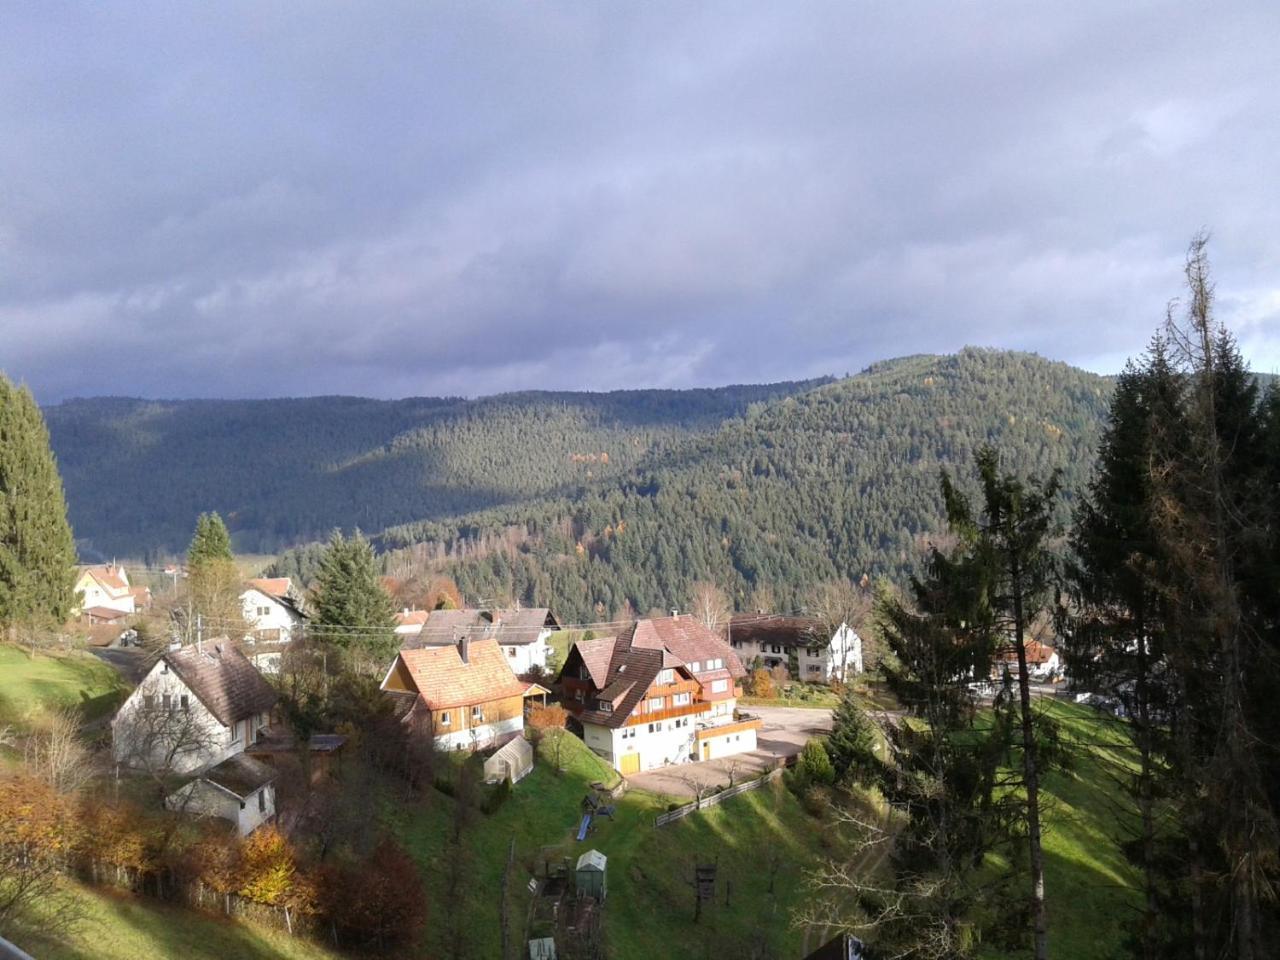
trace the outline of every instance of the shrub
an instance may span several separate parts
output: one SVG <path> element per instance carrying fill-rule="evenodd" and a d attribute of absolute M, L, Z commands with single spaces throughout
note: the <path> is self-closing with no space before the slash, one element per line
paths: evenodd
<path fill-rule="evenodd" d="M 512 785 L 509 778 L 504 778 L 503 780 L 489 789 L 482 803 L 482 809 L 485 814 L 491 815 L 497 812 L 510 796 L 512 791 Z"/>
<path fill-rule="evenodd" d="M 824 743 L 818 739 L 810 739 L 806 744 L 797 761 L 797 775 L 807 785 L 831 786 L 835 781 L 836 775 Z"/>

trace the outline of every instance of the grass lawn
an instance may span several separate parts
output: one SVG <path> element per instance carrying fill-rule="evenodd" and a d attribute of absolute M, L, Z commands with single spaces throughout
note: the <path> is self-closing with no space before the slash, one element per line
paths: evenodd
<path fill-rule="evenodd" d="M 33 710 L 64 705 L 79 705 L 87 722 L 109 715 L 126 695 L 128 688 L 114 668 L 85 652 L 62 654 L 38 653 L 33 661 L 26 651 L 7 645 L 0 645 L 0 725 L 22 726 L 25 719 Z"/>
<path fill-rule="evenodd" d="M 618 800 L 615 819 L 602 819 L 585 843 L 574 840 L 581 800 L 593 780 L 615 781 L 617 775 L 573 736 L 565 736 L 565 772 L 557 776 L 543 751 L 533 772 L 518 784 L 509 800 L 491 816 L 480 815 L 463 842 L 471 857 L 465 907 L 473 955 L 499 955 L 498 890 L 510 840 L 516 838 L 516 858 L 510 884 L 514 943 L 523 932 L 531 900 L 526 885 L 541 848 L 555 848 L 550 855 L 576 858 L 588 849 L 597 848 L 607 856 L 609 895 L 604 914 L 610 956 L 621 960 L 701 958 L 731 943 L 744 943 L 759 932 L 781 947 L 781 956 L 800 956 L 800 933 L 789 928 L 790 910 L 802 894 L 802 873 L 820 855 L 821 827 L 781 785 L 754 791 L 658 830 L 652 826 L 654 815 L 666 808 L 665 798 L 630 790 Z M 427 878 L 430 916 L 423 952 L 432 957 L 442 951 L 447 929 L 439 920 L 446 876 L 442 865 L 451 854 L 448 841 L 454 802 L 439 792 L 416 805 L 389 804 L 389 816 L 401 838 L 423 866 Z M 692 874 L 695 863 L 718 863 L 721 881 L 715 905 L 706 906 L 700 924 L 693 924 Z M 782 862 L 774 878 L 774 895 L 767 893 L 773 858 Z"/>
<path fill-rule="evenodd" d="M 1140 904 L 1139 877 L 1121 851 L 1118 819 L 1133 816 L 1134 808 L 1115 782 L 1117 765 L 1131 766 L 1137 761 L 1124 724 L 1087 706 L 1044 699 L 1037 706 L 1059 723 L 1065 738 L 1076 745 L 1072 770 L 1052 772 L 1043 783 L 1047 898 L 1049 914 L 1049 944 L 1053 955 L 1091 960 L 1120 955 L 1120 949 Z"/>
<path fill-rule="evenodd" d="M 247 922 L 235 922 L 180 908 L 167 906 L 145 898 L 73 884 L 69 886 L 85 917 L 72 933 L 57 938 L 45 933 L 12 935 L 16 944 L 42 960 L 140 960 L 144 958 L 179 958 L 193 960 L 336 960 L 338 955 L 314 943 Z"/>

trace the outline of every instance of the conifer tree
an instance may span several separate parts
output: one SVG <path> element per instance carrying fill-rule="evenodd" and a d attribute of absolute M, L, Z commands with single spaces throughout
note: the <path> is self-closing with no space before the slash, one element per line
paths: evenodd
<path fill-rule="evenodd" d="M 874 725 L 855 697 L 851 689 L 846 688 L 833 715 L 832 730 L 825 743 L 837 780 L 842 781 L 849 779 L 860 781 L 867 779 L 872 775 L 877 764 L 875 753 L 876 738 Z"/>
<path fill-rule="evenodd" d="M 65 620 L 74 603 L 76 550 L 67 515 L 63 485 L 49 444 L 49 434 L 38 406 L 28 389 L 16 387 L 0 373 L 0 624 L 54 625 Z"/>
<path fill-rule="evenodd" d="M 194 630 L 189 639 L 204 637 L 225 636 L 235 639 L 245 636 L 248 630 L 240 597 L 242 587 L 240 574 L 232 552 L 229 533 L 218 512 L 200 513 L 187 554 L 189 610 L 185 612 L 188 624 Z"/>
<path fill-rule="evenodd" d="M 358 530 L 350 539 L 335 531 L 329 540 L 313 589 L 314 616 L 309 628 L 316 638 L 336 645 L 351 654 L 357 667 L 374 671 L 385 669 L 396 649 L 394 610 L 392 600 L 380 584 L 377 562 L 370 544 Z"/>

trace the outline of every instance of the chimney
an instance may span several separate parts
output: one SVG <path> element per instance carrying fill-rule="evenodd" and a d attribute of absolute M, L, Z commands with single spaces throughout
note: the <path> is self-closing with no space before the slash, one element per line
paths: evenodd
<path fill-rule="evenodd" d="M 457 645 L 458 650 L 461 661 L 465 664 L 469 663 L 469 637 L 464 633 L 460 638 Z"/>

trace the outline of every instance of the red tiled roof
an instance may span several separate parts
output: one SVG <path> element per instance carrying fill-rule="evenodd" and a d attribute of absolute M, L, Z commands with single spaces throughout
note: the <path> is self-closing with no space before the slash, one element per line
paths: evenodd
<path fill-rule="evenodd" d="M 83 572 L 93 578 L 110 594 L 114 596 L 122 596 L 128 594 L 129 586 L 126 580 L 127 574 L 122 575 L 122 568 L 115 565 L 101 565 L 86 567 Z"/>
<path fill-rule="evenodd" d="M 1026 660 L 1028 664 L 1046 664 L 1056 652 L 1053 648 L 1035 640 L 1028 640 L 1024 643 L 1026 654 Z M 1011 645 L 1001 653 L 1001 658 L 1006 662 L 1017 663 L 1017 649 Z"/>
<path fill-rule="evenodd" d="M 509 646 L 533 644 L 544 630 L 557 628 L 558 624 L 548 608 L 522 608 L 518 610 L 485 610 L 474 608 L 431 611 L 420 633 L 407 641 L 405 648 L 453 644 L 465 636 L 474 641 L 492 639 Z"/>
<path fill-rule="evenodd" d="M 730 623 L 730 639 L 753 642 L 759 644 L 774 644 L 787 647 L 812 646 L 826 646 L 830 641 L 818 619 L 803 617 L 791 617 L 774 614 L 739 614 L 732 617 Z"/>
<path fill-rule="evenodd" d="M 705 665 L 709 660 L 718 659 L 724 661 L 724 667 L 733 678 L 745 677 L 746 672 L 737 655 L 723 639 L 690 615 L 641 620 L 619 635 L 628 639 L 633 647 L 649 649 L 664 649 L 686 664 L 698 663 L 700 669 L 694 673 L 699 680 L 706 679 L 711 672 Z"/>
<path fill-rule="evenodd" d="M 113 608 L 98 606 L 84 609 L 83 615 L 95 619 L 109 622 L 128 617 L 132 614 Z"/>
<path fill-rule="evenodd" d="M 433 710 L 479 704 L 508 697 L 522 696 L 528 686 L 517 679 L 496 640 L 472 641 L 468 647 L 468 660 L 464 663 L 456 645 L 431 647 L 401 651 L 398 656 L 408 670 L 413 683 L 424 702 Z"/>
<path fill-rule="evenodd" d="M 284 598 L 290 594 L 292 587 L 291 578 L 285 577 L 281 578 L 255 578 L 247 581 L 250 586 L 269 596 L 277 598 Z"/>
<path fill-rule="evenodd" d="M 404 611 L 398 612 L 395 616 L 398 625 L 404 626 L 425 624 L 429 615 L 429 611 Z"/>

